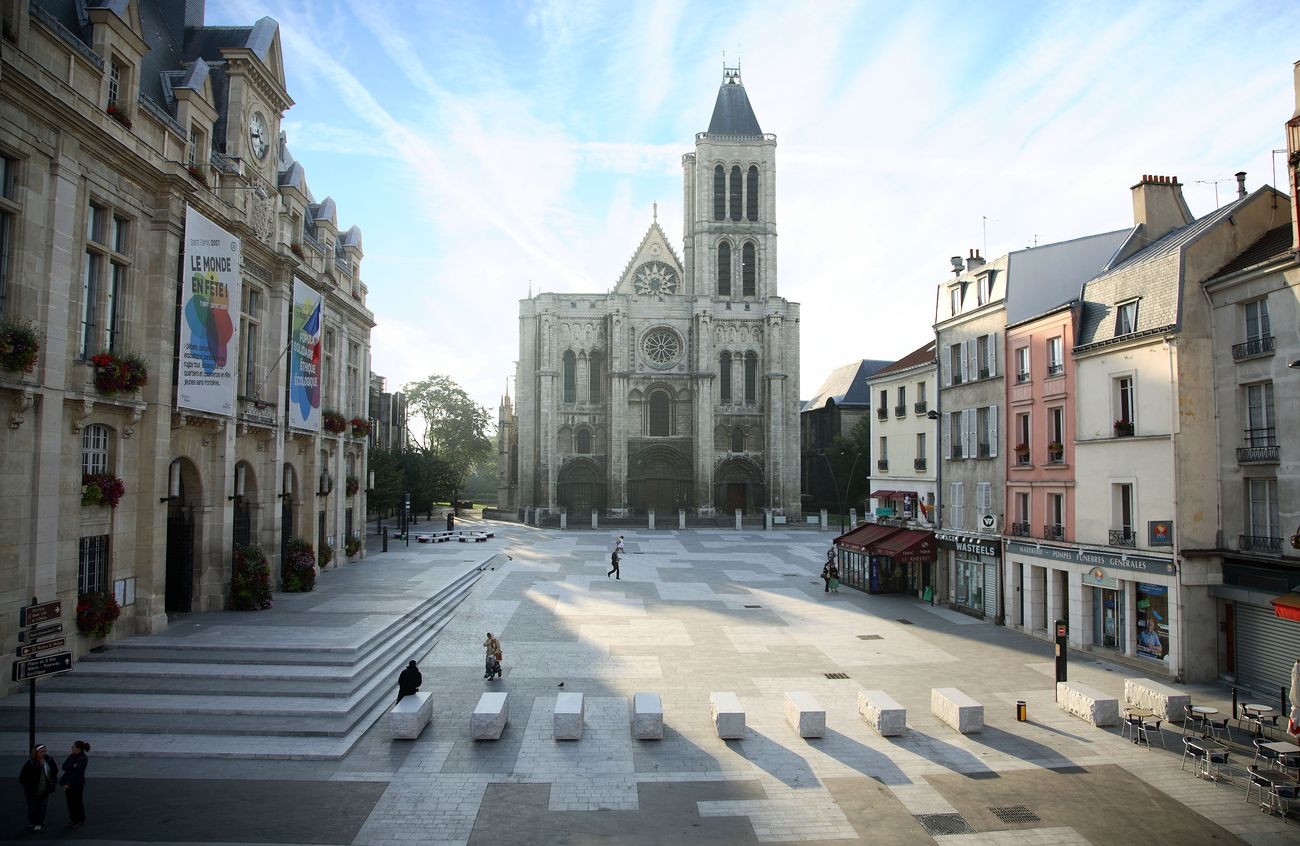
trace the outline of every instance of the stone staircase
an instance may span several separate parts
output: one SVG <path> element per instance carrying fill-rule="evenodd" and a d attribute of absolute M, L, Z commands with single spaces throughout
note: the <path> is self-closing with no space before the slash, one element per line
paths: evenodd
<path fill-rule="evenodd" d="M 83 656 L 72 673 L 38 682 L 39 741 L 61 750 L 77 738 L 91 739 L 96 755 L 114 756 L 318 760 L 339 760 L 396 699 L 396 674 L 408 660 L 425 655 L 487 567 L 487 560 L 459 571 L 431 595 L 352 645 L 314 644 L 300 632 L 291 647 L 281 644 L 270 629 L 253 627 L 247 631 L 267 636 L 231 644 L 181 637 L 137 637 L 114 642 L 108 650 Z M 28 695 L 22 693 L 0 699 L 0 743 L 22 749 L 27 743 Z"/>

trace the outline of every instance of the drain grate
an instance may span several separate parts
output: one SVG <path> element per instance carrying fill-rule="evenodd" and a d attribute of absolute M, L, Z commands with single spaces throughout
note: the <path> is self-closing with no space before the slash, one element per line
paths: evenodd
<path fill-rule="evenodd" d="M 835 673 L 826 673 L 824 674 L 827 679 L 849 679 L 848 674 L 840 672 Z"/>
<path fill-rule="evenodd" d="M 989 810 L 1000 820 L 1005 823 L 1034 823 L 1041 822 L 1041 818 L 1036 814 L 1023 805 L 1015 805 L 1000 807 L 990 807 Z"/>
<path fill-rule="evenodd" d="M 899 618 L 895 621 L 903 625 L 914 625 L 912 621 L 905 619 Z"/>
<path fill-rule="evenodd" d="M 879 640 L 883 639 L 883 636 L 876 634 L 870 634 L 866 635 L 857 635 L 857 638 L 863 640 Z"/>
<path fill-rule="evenodd" d="M 742 607 L 749 609 L 758 609 L 763 607 L 760 605 L 745 605 Z"/>
<path fill-rule="evenodd" d="M 937 835 L 971 834 L 976 832 L 959 813 L 942 813 L 938 814 L 917 814 L 913 816 L 929 835 Z"/>

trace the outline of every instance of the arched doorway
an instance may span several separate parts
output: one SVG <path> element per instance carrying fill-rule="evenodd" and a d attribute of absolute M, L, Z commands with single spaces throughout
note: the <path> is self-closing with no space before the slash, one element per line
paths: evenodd
<path fill-rule="evenodd" d="M 281 540 L 281 557 L 282 567 L 286 556 L 287 546 L 295 533 L 294 510 L 298 497 L 296 473 L 292 465 L 286 462 L 283 467 L 282 491 L 280 495 L 281 505 L 281 524 L 280 528 Z"/>
<path fill-rule="evenodd" d="M 603 468 L 594 460 L 585 457 L 571 459 L 564 464 L 560 470 L 557 481 L 557 502 L 560 507 L 565 508 L 575 515 L 589 514 L 591 510 L 604 511 L 606 503 L 606 488 Z"/>
<path fill-rule="evenodd" d="M 241 461 L 236 463 L 234 470 L 234 486 L 233 533 L 232 554 L 253 544 L 255 529 L 253 522 L 254 505 L 257 500 L 257 491 L 256 476 L 249 462 Z"/>
<path fill-rule="evenodd" d="M 631 458 L 628 475 L 629 499 L 632 509 L 644 513 L 653 508 L 657 514 L 672 514 L 682 508 L 692 508 L 692 476 L 689 457 L 673 447 L 665 445 L 653 445 L 640 450 Z"/>
<path fill-rule="evenodd" d="M 192 610 L 195 581 L 195 507 L 201 499 L 201 484 L 197 467 L 186 458 L 176 458 L 169 467 L 168 486 L 166 543 L 165 610 L 170 613 L 186 613 Z"/>
<path fill-rule="evenodd" d="M 748 514 L 760 508 L 764 501 L 762 475 L 761 469 L 753 462 L 747 459 L 730 459 L 721 464 L 715 474 L 715 505 L 724 515 L 732 515 L 738 507 L 743 513 Z"/>

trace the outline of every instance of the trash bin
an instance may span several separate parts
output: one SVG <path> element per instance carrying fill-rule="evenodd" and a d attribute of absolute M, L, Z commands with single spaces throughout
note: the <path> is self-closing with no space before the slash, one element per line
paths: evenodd
<path fill-rule="evenodd" d="M 447 531 L 453 531 L 455 518 L 454 511 L 449 510 L 447 514 Z"/>
<path fill-rule="evenodd" d="M 1022 722 L 1027 722 L 1027 706 L 1025 700 L 1018 700 L 1016 704 L 1016 720 Z"/>

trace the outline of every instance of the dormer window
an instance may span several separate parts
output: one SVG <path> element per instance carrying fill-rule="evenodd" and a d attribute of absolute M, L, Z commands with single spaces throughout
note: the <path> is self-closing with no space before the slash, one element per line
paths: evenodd
<path fill-rule="evenodd" d="M 1134 333 L 1136 329 L 1139 299 L 1134 299 L 1129 301 L 1117 304 L 1116 313 L 1115 336 L 1118 337 Z"/>
<path fill-rule="evenodd" d="M 991 301 L 992 297 L 992 290 L 994 274 L 993 271 L 980 276 L 978 280 L 977 299 L 977 305 L 981 306 Z"/>

